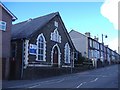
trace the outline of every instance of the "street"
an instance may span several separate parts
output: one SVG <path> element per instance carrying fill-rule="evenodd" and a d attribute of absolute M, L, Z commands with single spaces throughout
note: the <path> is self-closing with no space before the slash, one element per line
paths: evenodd
<path fill-rule="evenodd" d="M 48 78 L 37 80 L 24 80 L 8 81 L 4 81 L 3 84 L 3 88 L 118 88 L 118 65 L 111 65 L 113 66 L 103 67 L 105 68 L 94 69 L 92 70 L 79 73 L 70 74 L 66 75 L 59 76 Z"/>

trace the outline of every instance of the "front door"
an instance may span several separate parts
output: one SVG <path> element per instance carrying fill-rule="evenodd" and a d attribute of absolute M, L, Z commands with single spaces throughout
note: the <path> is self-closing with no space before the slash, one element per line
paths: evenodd
<path fill-rule="evenodd" d="M 58 48 L 56 47 L 54 48 L 53 57 L 53 64 L 54 66 L 58 67 Z"/>

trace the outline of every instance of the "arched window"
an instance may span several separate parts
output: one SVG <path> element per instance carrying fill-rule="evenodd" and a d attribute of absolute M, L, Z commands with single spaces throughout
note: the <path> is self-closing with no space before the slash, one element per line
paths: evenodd
<path fill-rule="evenodd" d="M 37 39 L 37 53 L 36 60 L 39 61 L 47 61 L 45 59 L 46 49 L 46 45 L 45 36 L 44 38 L 43 34 L 40 34 Z"/>
<path fill-rule="evenodd" d="M 57 42 L 61 43 L 61 36 L 60 36 L 58 31 L 57 28 L 54 30 L 55 31 L 51 33 L 51 40 Z"/>
<path fill-rule="evenodd" d="M 70 47 L 68 43 L 66 43 L 65 46 L 65 63 L 70 63 Z"/>

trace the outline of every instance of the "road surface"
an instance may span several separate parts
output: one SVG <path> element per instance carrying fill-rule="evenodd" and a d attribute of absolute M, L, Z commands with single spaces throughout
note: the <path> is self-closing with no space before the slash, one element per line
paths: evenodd
<path fill-rule="evenodd" d="M 48 78 L 37 80 L 27 80 L 11 81 L 4 81 L 3 84 L 3 88 L 118 88 L 119 84 L 118 83 L 118 65 L 113 65 L 106 67 L 92 70 L 83 72 L 77 73 L 66 75 L 59 76 Z"/>

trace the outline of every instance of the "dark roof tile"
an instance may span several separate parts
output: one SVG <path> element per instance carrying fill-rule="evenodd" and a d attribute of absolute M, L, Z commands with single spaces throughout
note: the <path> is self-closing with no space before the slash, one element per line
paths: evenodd
<path fill-rule="evenodd" d="M 12 26 L 12 31 L 11 29 L 12 33 L 11 31 L 12 35 L 12 39 L 16 39 L 27 38 L 39 29 L 41 28 L 53 18 L 60 13 L 57 12 L 55 13 L 53 13 L 43 16 L 33 19 L 30 19 L 26 21 L 22 22 L 19 23 Z"/>

